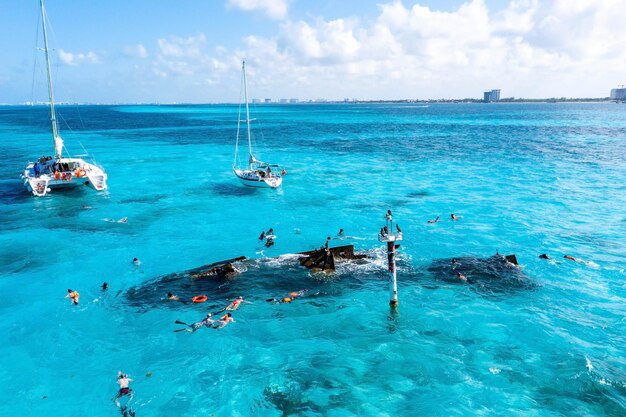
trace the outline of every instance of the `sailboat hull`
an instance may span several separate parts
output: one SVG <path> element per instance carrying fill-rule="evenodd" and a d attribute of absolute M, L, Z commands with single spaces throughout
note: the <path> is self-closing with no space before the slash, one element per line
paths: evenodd
<path fill-rule="evenodd" d="M 234 169 L 235 174 L 243 185 L 250 187 L 261 188 L 275 188 L 279 187 L 282 183 L 282 177 L 278 176 L 264 177 L 266 178 L 260 176 L 257 171 L 249 170 L 244 170 Z"/>

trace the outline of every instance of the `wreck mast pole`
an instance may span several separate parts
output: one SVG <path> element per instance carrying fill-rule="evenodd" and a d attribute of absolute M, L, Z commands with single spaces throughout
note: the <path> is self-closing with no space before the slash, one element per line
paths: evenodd
<path fill-rule="evenodd" d="M 387 253 L 389 277 L 389 304 L 392 309 L 397 308 L 398 302 L 396 268 L 395 252 L 396 246 L 395 242 L 400 241 L 403 239 L 402 233 L 398 227 L 397 234 L 393 230 L 393 220 L 391 210 L 388 211 L 385 217 L 386 223 L 384 228 L 382 228 L 378 236 L 378 241 L 387 243 Z"/>

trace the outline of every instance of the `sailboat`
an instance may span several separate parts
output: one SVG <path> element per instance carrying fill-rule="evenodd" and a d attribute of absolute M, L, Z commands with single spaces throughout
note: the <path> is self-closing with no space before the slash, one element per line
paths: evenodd
<path fill-rule="evenodd" d="M 247 84 L 245 63 L 245 59 L 242 63 L 242 79 L 245 102 L 245 121 L 247 134 L 248 148 L 248 162 L 246 166 L 241 167 L 239 149 L 239 142 L 241 131 L 241 126 L 244 121 L 241 117 L 242 115 L 242 107 L 240 103 L 237 129 L 235 153 L 233 165 L 233 171 L 243 185 L 252 187 L 267 188 L 278 188 L 282 183 L 282 175 L 285 171 L 281 172 L 279 166 L 275 164 L 269 164 L 257 159 L 252 152 L 250 119 L 247 90 Z"/>
<path fill-rule="evenodd" d="M 87 185 L 98 191 L 105 190 L 107 186 L 107 175 L 103 168 L 79 158 L 63 157 L 64 142 L 60 135 L 56 117 L 53 93 L 46 26 L 46 18 L 43 0 L 40 0 L 43 30 L 44 46 L 46 63 L 51 127 L 54 146 L 54 156 L 43 156 L 35 162 L 29 162 L 21 175 L 24 187 L 36 197 L 42 197 L 54 189 L 69 188 L 83 185 Z"/>

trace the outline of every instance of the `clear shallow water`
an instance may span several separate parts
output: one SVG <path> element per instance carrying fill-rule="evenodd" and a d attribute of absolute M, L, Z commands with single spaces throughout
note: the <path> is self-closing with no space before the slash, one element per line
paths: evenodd
<path fill-rule="evenodd" d="M 255 129 L 261 158 L 282 163 L 288 171 L 283 187 L 277 191 L 242 189 L 231 172 L 237 106 L 129 106 L 61 107 L 63 135 L 71 153 L 82 154 L 79 141 L 108 169 L 110 190 L 97 194 L 88 189 L 37 199 L 28 196 L 17 179 L 25 162 L 52 151 L 45 108 L 0 107 L 0 288 L 4 296 L 0 326 L 0 415 L 115 415 L 116 371 L 130 373 L 137 416 L 322 415 L 326 416 L 433 415 L 624 415 L 626 408 L 626 107 L 613 104 L 506 104 L 498 105 L 331 105 L 259 106 L 255 112 L 263 130 Z M 531 285 L 519 287 L 508 281 L 457 282 L 429 269 L 433 261 L 462 256 L 489 257 L 496 251 L 516 254 Z M 289 256 L 267 262 L 264 258 L 316 248 L 343 227 L 357 248 L 374 257 L 370 263 L 343 265 L 335 276 L 313 276 Z M 399 256 L 399 311 L 393 316 L 388 309 L 385 265 L 376 234 L 389 207 L 406 234 Z M 240 266 L 246 271 L 235 279 L 193 284 L 184 278 L 163 283 L 158 277 L 241 255 L 257 259 Z M 236 322 L 221 330 L 174 333 L 174 320 L 193 322 L 240 294 L 252 301 L 234 313 Z M 202 291 L 210 297 L 206 305 L 174 304 L 159 300 L 168 285 L 185 298 Z M 264 300 L 306 287 L 311 295 L 290 304 L 274 305 Z M 275 247 L 261 252 L 256 236 L 271 226 L 278 236 Z M 82 293 L 78 308 L 63 298 L 68 287 Z M 565 253 L 591 262 L 587 264 L 564 261 Z M 127 216 L 128 224 L 108 223 L 103 219 Z M 135 255 L 144 262 L 138 269 L 129 262 Z M 443 221 L 432 226 L 425 222 L 439 214 Z M 105 279 L 111 288 L 103 295 L 98 288 Z M 458 222 L 448 221 L 451 212 L 464 217 Z M 556 263 L 537 258 L 547 252 Z"/>

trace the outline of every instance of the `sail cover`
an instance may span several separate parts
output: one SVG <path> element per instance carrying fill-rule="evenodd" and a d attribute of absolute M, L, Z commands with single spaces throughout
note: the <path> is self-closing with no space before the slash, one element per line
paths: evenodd
<path fill-rule="evenodd" d="M 64 143 L 61 137 L 60 136 L 56 136 L 54 139 L 55 151 L 55 157 L 60 158 L 62 154 L 63 145 Z"/>

